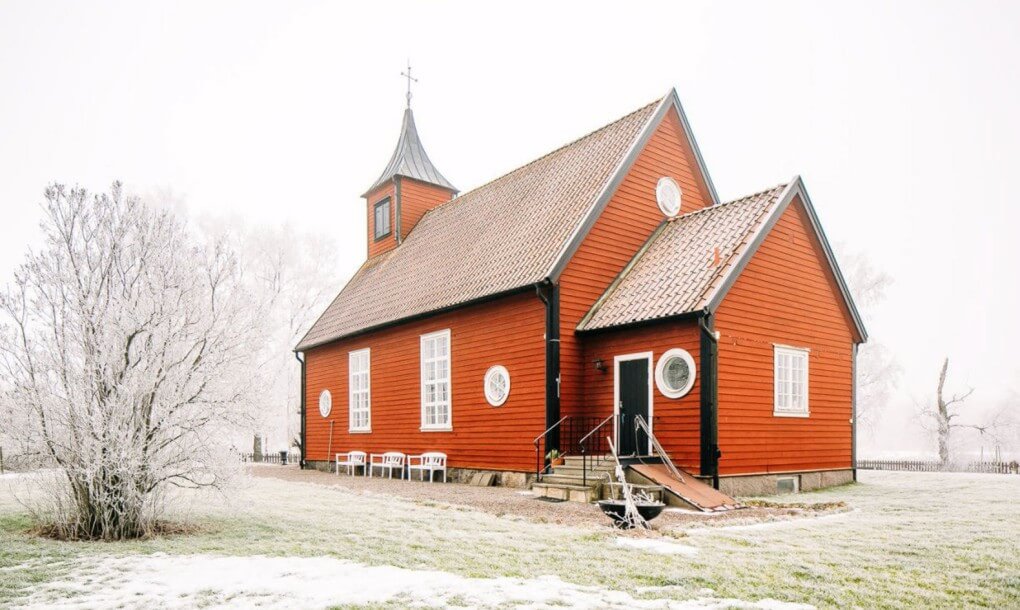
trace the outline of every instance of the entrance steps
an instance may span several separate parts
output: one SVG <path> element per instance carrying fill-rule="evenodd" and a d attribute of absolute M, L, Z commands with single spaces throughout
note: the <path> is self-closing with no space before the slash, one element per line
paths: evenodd
<path fill-rule="evenodd" d="M 614 489 L 619 487 L 614 474 L 615 467 L 608 458 L 590 458 L 586 471 L 581 456 L 567 456 L 563 465 L 552 467 L 549 473 L 542 476 L 541 480 L 532 484 L 532 490 L 537 496 L 552 499 L 589 503 L 600 499 L 613 497 Z M 663 486 L 655 484 L 650 485 L 634 485 L 635 491 L 643 491 L 653 499 L 661 500 L 663 496 Z"/>

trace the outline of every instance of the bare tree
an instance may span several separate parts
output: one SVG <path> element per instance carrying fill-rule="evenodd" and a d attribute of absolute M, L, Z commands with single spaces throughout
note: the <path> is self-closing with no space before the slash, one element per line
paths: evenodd
<path fill-rule="evenodd" d="M 55 534 L 70 538 L 124 539 L 150 533 L 166 506 L 162 500 L 170 486 L 218 486 L 228 477 L 232 460 L 220 440 L 224 428 L 246 424 L 254 346 L 259 341 L 260 310 L 252 305 L 240 280 L 235 254 L 222 242 L 203 244 L 168 212 L 158 212 L 123 194 L 119 182 L 108 193 L 92 197 L 83 189 L 54 185 L 45 191 L 42 250 L 29 254 L 10 285 L 0 295 L 0 368 L 8 383 L 6 399 L 26 420 L 20 435 L 40 447 L 58 465 L 63 483 L 51 491 L 45 515 Z"/>
<path fill-rule="evenodd" d="M 949 358 L 946 356 L 941 367 L 936 390 L 934 403 L 929 405 L 922 410 L 922 415 L 934 424 L 934 431 L 937 439 L 940 462 L 945 466 L 950 463 L 950 446 L 951 434 L 954 429 L 972 426 L 953 421 L 959 417 L 958 406 L 973 394 L 974 389 L 970 388 L 959 394 L 954 393 L 947 398 L 945 394 L 945 388 L 948 372 Z"/>

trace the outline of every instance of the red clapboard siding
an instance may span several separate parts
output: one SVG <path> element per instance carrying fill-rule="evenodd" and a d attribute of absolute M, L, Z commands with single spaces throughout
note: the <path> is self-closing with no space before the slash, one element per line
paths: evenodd
<path fill-rule="evenodd" d="M 715 324 L 721 335 L 719 350 L 719 441 L 723 456 L 720 461 L 720 474 L 732 474 L 844 468 L 851 468 L 852 328 L 847 311 L 802 204 L 796 199 L 784 212 L 718 308 Z M 774 347 L 775 343 L 809 348 L 809 418 L 774 417 Z"/>
<path fill-rule="evenodd" d="M 561 350 L 561 415 L 583 415 L 596 406 L 587 404 L 583 389 L 585 364 L 582 360 L 582 346 L 575 334 L 576 325 L 664 218 L 656 203 L 655 188 L 660 177 L 671 176 L 682 188 L 682 213 L 688 213 L 710 204 L 711 200 L 676 112 L 670 111 L 658 126 L 606 207 L 560 276 Z"/>
<path fill-rule="evenodd" d="M 325 345 L 307 352 L 307 460 L 332 460 L 332 453 L 354 450 L 379 453 L 392 450 L 413 453 L 435 450 L 448 453 L 450 466 L 523 471 L 534 469 L 533 438 L 543 430 L 545 419 L 544 346 L 545 308 L 533 292 L 525 292 Z M 444 329 L 451 329 L 452 432 L 420 432 L 420 335 Z M 348 352 L 370 347 L 371 433 L 348 433 Z M 488 367 L 502 363 L 511 374 L 511 392 L 505 404 L 498 408 L 490 406 L 484 398 L 483 377 Z M 319 416 L 318 398 L 323 389 L 329 389 L 333 398 L 333 409 L 327 420 Z M 330 421 L 334 425 L 330 442 Z"/>
<path fill-rule="evenodd" d="M 700 340 L 697 322 L 690 320 L 674 320 L 647 326 L 620 329 L 583 337 L 583 356 L 584 402 L 587 414 L 603 417 L 613 414 L 614 390 L 614 356 L 650 351 L 653 353 L 653 370 L 663 352 L 673 348 L 683 348 L 691 354 L 700 373 Z M 671 399 L 661 394 L 652 379 L 653 391 L 653 432 L 671 458 L 680 467 L 696 473 L 700 467 L 700 374 L 690 392 L 680 399 Z M 604 362 L 606 370 L 600 373 L 592 363 L 598 358 Z"/>
<path fill-rule="evenodd" d="M 427 211 L 450 200 L 453 194 L 450 190 L 406 177 L 399 177 L 400 185 L 401 231 L 401 239 L 405 238 L 408 234 Z"/>

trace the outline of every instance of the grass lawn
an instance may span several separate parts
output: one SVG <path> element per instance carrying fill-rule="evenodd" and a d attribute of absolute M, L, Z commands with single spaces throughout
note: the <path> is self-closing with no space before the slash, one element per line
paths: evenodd
<path fill-rule="evenodd" d="M 0 478 L 0 607 L 252 607 L 406 607 L 410 605 L 640 607 L 698 608 L 811 606 L 848 608 L 955 607 L 1020 607 L 1020 476 L 1000 475 L 864 472 L 860 484 L 771 500 L 814 503 L 846 501 L 848 512 L 755 524 L 689 524 L 637 543 L 604 526 L 537 523 L 456 506 L 270 478 L 246 478 L 229 495 L 230 500 L 207 493 L 182 496 L 179 509 L 201 527 L 196 534 L 124 543 L 62 543 L 28 535 L 29 516 L 13 496 L 29 492 L 33 480 L 26 476 Z"/>

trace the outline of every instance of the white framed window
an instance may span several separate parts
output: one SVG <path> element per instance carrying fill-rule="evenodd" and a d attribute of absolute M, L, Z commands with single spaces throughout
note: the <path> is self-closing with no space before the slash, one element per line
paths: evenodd
<path fill-rule="evenodd" d="M 774 416 L 799 417 L 808 417 L 809 413 L 808 393 L 809 389 L 808 381 L 809 377 L 808 361 L 809 353 L 807 349 L 776 345 L 774 349 Z"/>
<path fill-rule="evenodd" d="M 324 390 L 320 393 L 319 400 L 319 410 L 320 414 L 323 418 L 327 418 L 331 412 L 332 402 L 330 390 Z"/>
<path fill-rule="evenodd" d="M 370 348 L 349 352 L 349 432 L 371 432 L 370 360 Z"/>
<path fill-rule="evenodd" d="M 503 365 L 496 365 L 488 369 L 484 377 L 484 390 L 486 399 L 489 404 L 495 407 L 503 405 L 509 396 L 510 388 L 510 376 L 508 371 Z"/>
<path fill-rule="evenodd" d="M 667 217 L 672 218 L 680 213 L 682 193 L 680 186 L 671 177 L 662 177 L 657 181 L 656 192 L 656 200 L 661 212 Z"/>
<path fill-rule="evenodd" d="M 666 351 L 659 359 L 656 368 L 655 375 L 656 385 L 661 393 L 668 398 L 679 398 L 689 393 L 694 383 L 696 372 L 695 364 L 692 356 L 685 349 L 675 348 Z"/>
<path fill-rule="evenodd" d="M 451 368 L 450 345 L 450 329 L 420 336 L 421 375 L 421 430 L 452 430 L 450 372 Z"/>

